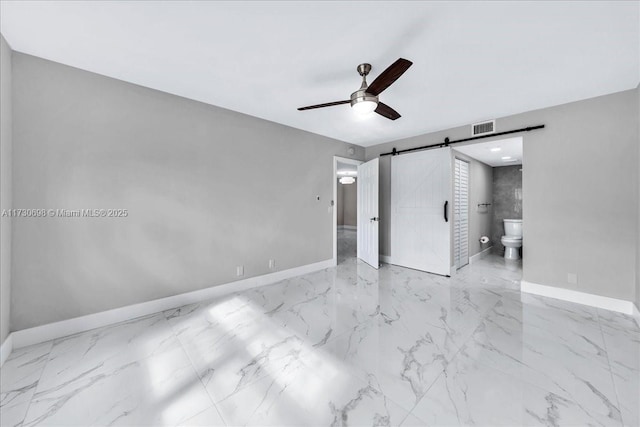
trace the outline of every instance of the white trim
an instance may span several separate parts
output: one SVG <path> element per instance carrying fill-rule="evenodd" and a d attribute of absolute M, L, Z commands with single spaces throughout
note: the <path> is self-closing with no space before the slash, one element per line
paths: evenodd
<path fill-rule="evenodd" d="M 524 292 L 562 300 L 599 308 L 635 316 L 634 310 L 637 310 L 633 302 L 609 297 L 586 293 L 568 289 L 538 284 L 521 280 L 521 291 Z"/>
<path fill-rule="evenodd" d="M 639 310 L 637 305 L 636 304 L 632 304 L 632 316 L 634 317 L 637 324 L 640 328 L 640 310 Z"/>
<path fill-rule="evenodd" d="M 456 275 L 457 273 L 458 267 L 456 265 L 452 265 L 450 268 L 450 273 L 449 277 L 452 277 Z"/>
<path fill-rule="evenodd" d="M 333 256 L 332 260 L 333 262 L 332 266 L 337 266 L 337 232 L 338 228 L 337 221 L 337 212 L 336 208 L 337 204 L 337 164 L 339 160 L 342 163 L 357 165 L 364 163 L 364 161 L 342 157 L 340 156 L 333 156 L 333 166 L 332 183 L 333 195 L 332 199 L 333 203 L 333 206 L 329 206 L 332 212 L 332 217 L 333 249 Z"/>
<path fill-rule="evenodd" d="M 488 255 L 493 247 L 494 246 L 491 246 L 474 255 L 469 258 L 469 264 L 473 264 L 473 263 L 477 262 Z"/>
<path fill-rule="evenodd" d="M 388 264 L 392 264 L 391 257 L 392 256 L 384 255 L 380 254 L 379 257 L 380 262 L 382 262 Z"/>
<path fill-rule="evenodd" d="M 11 353 L 13 349 L 13 333 L 10 333 L 0 347 L 0 367 L 3 366 L 8 357 Z"/>
<path fill-rule="evenodd" d="M 83 316 L 18 331 L 12 332 L 13 347 L 17 348 L 39 343 L 66 336 L 156 313 L 166 310 L 241 291 L 270 284 L 293 277 L 325 269 L 334 266 L 332 259 L 315 263 L 228 283 L 199 290 L 150 301 Z M 3 358 L 4 356 L 4 343 L 3 345 Z"/>

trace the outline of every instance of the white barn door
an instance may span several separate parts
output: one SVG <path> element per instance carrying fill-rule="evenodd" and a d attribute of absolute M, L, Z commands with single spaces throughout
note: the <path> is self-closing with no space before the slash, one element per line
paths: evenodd
<path fill-rule="evenodd" d="M 449 148 L 440 148 L 392 157 L 391 186 L 391 260 L 393 264 L 447 276 L 451 274 L 451 199 L 452 188 L 451 153 Z"/>
<path fill-rule="evenodd" d="M 379 169 L 379 159 L 377 158 L 358 166 L 357 193 L 357 257 L 361 259 L 368 264 L 377 269 L 379 268 Z"/>
<path fill-rule="evenodd" d="M 454 226 L 453 230 L 454 242 L 454 264 L 458 269 L 468 264 L 469 260 L 468 252 L 469 244 L 468 240 L 469 220 L 469 163 L 456 157 L 454 171 Z"/>

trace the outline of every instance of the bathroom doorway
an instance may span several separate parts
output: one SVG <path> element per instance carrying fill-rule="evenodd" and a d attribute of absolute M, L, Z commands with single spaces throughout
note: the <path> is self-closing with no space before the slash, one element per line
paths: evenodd
<path fill-rule="evenodd" d="M 509 261 L 518 261 L 523 255 L 522 247 L 524 239 L 522 235 L 523 193 L 522 177 L 523 163 L 523 137 L 510 138 L 459 146 L 454 149 L 454 157 L 455 167 L 465 167 L 463 162 L 467 162 L 468 168 L 466 181 L 462 170 L 459 180 L 461 185 L 459 199 L 454 199 L 454 215 L 459 215 L 459 219 L 454 217 L 454 258 L 456 268 L 464 267 L 465 225 L 467 229 L 467 239 L 466 246 L 470 264 L 489 253 L 499 254 Z M 468 193 L 465 200 L 463 187 L 466 183 Z M 456 202 L 469 208 L 465 213 L 464 206 L 456 207 Z M 460 190 L 454 186 L 454 195 Z M 456 238 L 461 246 L 456 248 Z"/>

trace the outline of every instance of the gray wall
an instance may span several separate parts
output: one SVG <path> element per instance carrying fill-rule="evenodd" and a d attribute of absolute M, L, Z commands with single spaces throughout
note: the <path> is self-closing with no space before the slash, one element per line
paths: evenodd
<path fill-rule="evenodd" d="M 452 150 L 452 155 L 458 158 L 469 162 L 469 205 L 468 209 L 469 215 L 469 255 L 470 257 L 480 252 L 491 244 L 481 245 L 479 240 L 483 235 L 490 236 L 491 228 L 491 207 L 484 210 L 478 210 L 478 204 L 485 203 L 492 203 L 493 182 L 493 168 L 486 164 L 471 158 L 455 150 Z"/>
<path fill-rule="evenodd" d="M 12 208 L 12 175 L 11 168 L 12 146 L 12 52 L 4 37 L 0 35 L 0 211 Z M 3 216 L 0 220 L 0 342 L 4 342 L 10 331 L 11 272 L 11 218 Z"/>
<path fill-rule="evenodd" d="M 498 132 L 545 123 L 546 129 L 524 133 L 523 180 L 523 244 L 526 252 L 523 262 L 523 279 L 535 283 L 579 290 L 585 292 L 633 301 L 635 297 L 636 238 L 638 231 L 638 112 L 637 89 L 497 119 L 496 125 Z M 366 148 L 366 158 L 370 159 L 395 147 L 399 149 L 440 142 L 447 136 L 453 139 L 468 137 L 471 133 L 469 125 Z M 390 186 L 390 156 L 380 158 L 381 254 L 391 256 L 389 246 Z M 567 284 L 568 272 L 578 273 L 578 286 Z"/>
<path fill-rule="evenodd" d="M 636 305 L 640 312 L 640 173 L 638 176 L 638 212 L 637 221 L 638 219 L 636 234 Z M 638 125 L 636 129 L 636 139 L 640 146 L 640 83 L 636 89 L 636 99 L 638 118 Z M 640 148 L 638 151 L 638 165 L 640 165 Z M 636 320 L 640 326 L 640 321 Z"/>
<path fill-rule="evenodd" d="M 493 168 L 493 195 L 491 237 L 493 244 L 493 252 L 504 256 L 504 247 L 501 242 L 501 237 L 505 235 L 503 219 L 522 219 L 522 212 L 523 200 L 518 200 L 516 196 L 516 190 L 522 195 L 522 165 L 498 167 Z"/>
<path fill-rule="evenodd" d="M 338 210 L 338 225 L 357 226 L 357 177 L 356 180 L 353 184 L 345 185 L 338 183 L 338 202 L 337 206 Z"/>
<path fill-rule="evenodd" d="M 332 213 L 329 209 L 333 188 L 333 156 L 363 158 L 364 150 L 357 146 L 355 156 L 348 156 L 348 144 L 320 136 L 15 52 L 13 60 L 14 118 L 14 206 L 22 208 L 79 209 L 83 208 L 128 209 L 128 218 L 68 218 L 14 219 L 12 326 L 16 330 L 235 281 L 236 265 L 245 265 L 245 278 L 269 273 L 268 260 L 274 258 L 279 271 L 332 258 Z"/>

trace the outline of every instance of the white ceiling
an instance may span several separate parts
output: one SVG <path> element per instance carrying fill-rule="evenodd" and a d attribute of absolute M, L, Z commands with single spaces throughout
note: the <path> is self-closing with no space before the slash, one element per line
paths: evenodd
<path fill-rule="evenodd" d="M 495 167 L 518 165 L 522 164 L 523 144 L 523 137 L 515 137 L 501 140 L 471 144 L 462 146 L 457 145 L 454 149 L 470 157 L 480 161 L 490 166 Z"/>
<path fill-rule="evenodd" d="M 446 128 L 633 88 L 639 82 L 639 3 L 635 1 L 575 2 L 340 2 L 334 1 L 306 2 L 102 1 L 4 1 L 0 2 L 1 31 L 13 49 L 130 82 L 190 98 L 356 144 L 366 146 Z M 400 56 L 415 62 L 403 77 L 381 95 L 381 99 L 404 116 L 394 123 L 375 114 L 362 120 L 346 105 L 301 112 L 296 107 L 345 99 L 361 84 L 355 67 L 363 61 L 373 64 L 372 79 Z"/>

